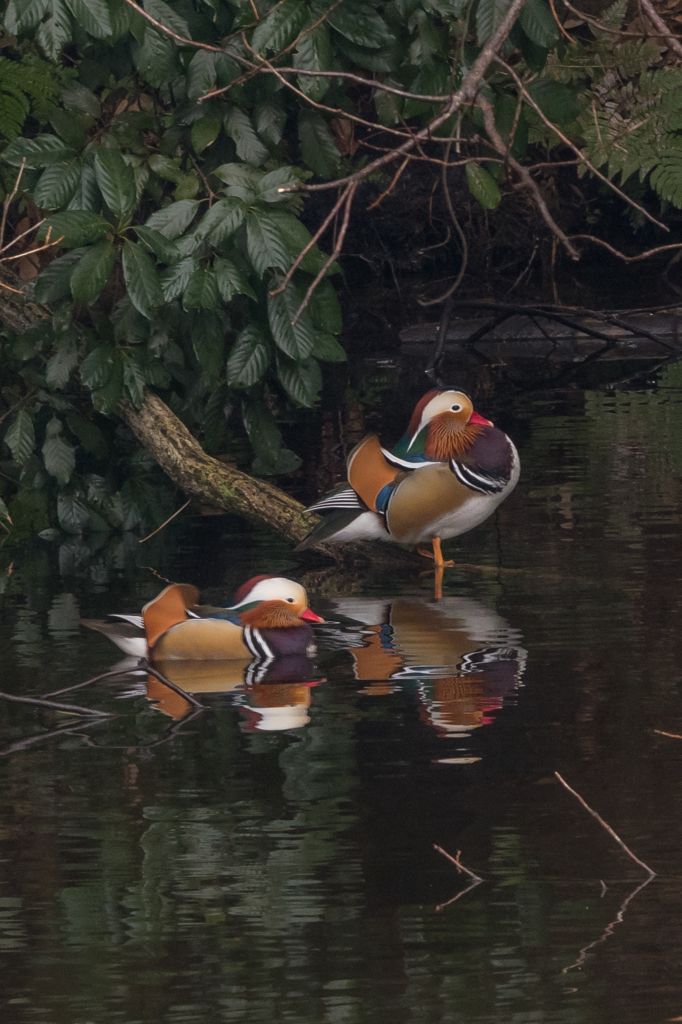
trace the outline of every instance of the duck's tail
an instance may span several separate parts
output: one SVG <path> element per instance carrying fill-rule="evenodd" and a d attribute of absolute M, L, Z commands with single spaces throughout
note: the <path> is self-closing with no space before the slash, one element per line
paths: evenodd
<path fill-rule="evenodd" d="M 170 628 L 180 622 L 184 621 L 188 618 L 187 609 L 197 604 L 199 595 L 199 591 L 194 586 L 183 584 L 172 584 L 164 589 L 157 597 L 144 606 L 142 612 L 145 631 L 148 647 L 151 649 L 160 637 Z"/>

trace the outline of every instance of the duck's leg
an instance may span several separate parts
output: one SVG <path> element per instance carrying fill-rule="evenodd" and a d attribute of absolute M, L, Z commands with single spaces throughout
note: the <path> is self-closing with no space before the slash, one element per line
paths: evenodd
<path fill-rule="evenodd" d="M 450 560 L 444 561 L 441 548 L 441 541 L 439 537 L 432 537 L 432 552 L 427 549 L 421 548 L 417 548 L 418 553 L 428 558 L 433 558 L 436 567 L 454 567 L 454 561 Z"/>
<path fill-rule="evenodd" d="M 443 596 L 443 590 L 442 583 L 443 585 L 444 566 L 436 564 L 434 572 L 434 600 L 440 600 Z"/>

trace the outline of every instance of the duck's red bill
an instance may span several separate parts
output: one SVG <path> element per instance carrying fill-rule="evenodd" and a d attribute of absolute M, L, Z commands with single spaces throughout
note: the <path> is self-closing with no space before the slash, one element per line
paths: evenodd
<path fill-rule="evenodd" d="M 476 412 L 474 411 L 470 418 L 469 423 L 476 424 L 484 425 L 493 426 L 493 424 L 490 420 L 486 419 Z"/>
<path fill-rule="evenodd" d="M 312 622 L 321 623 L 325 621 L 324 619 L 319 616 L 310 609 L 306 608 L 303 612 L 300 613 L 300 618 L 308 622 Z"/>

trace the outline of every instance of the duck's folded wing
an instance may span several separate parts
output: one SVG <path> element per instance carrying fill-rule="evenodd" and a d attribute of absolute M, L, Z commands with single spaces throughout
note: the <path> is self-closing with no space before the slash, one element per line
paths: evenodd
<path fill-rule="evenodd" d="M 380 511 L 385 507 L 385 488 L 390 489 L 403 471 L 390 464 L 386 459 L 377 435 L 367 435 L 350 454 L 347 465 L 348 479 L 352 489 L 359 496 L 366 507 L 375 512 Z"/>

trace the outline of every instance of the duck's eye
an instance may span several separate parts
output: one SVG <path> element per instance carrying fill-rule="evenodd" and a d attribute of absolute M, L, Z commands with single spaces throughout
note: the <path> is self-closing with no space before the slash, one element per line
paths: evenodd
<path fill-rule="evenodd" d="M 456 412 L 462 411 L 461 410 L 461 405 L 457 404 L 456 404 L 451 407 L 451 411 Z"/>
<path fill-rule="evenodd" d="M 290 597 L 291 598 L 286 599 L 288 603 L 294 603 L 294 599 Z"/>

